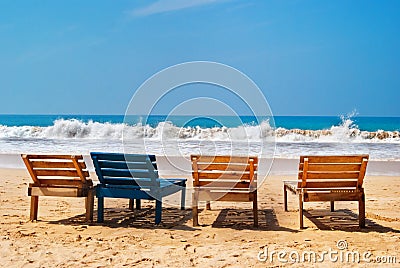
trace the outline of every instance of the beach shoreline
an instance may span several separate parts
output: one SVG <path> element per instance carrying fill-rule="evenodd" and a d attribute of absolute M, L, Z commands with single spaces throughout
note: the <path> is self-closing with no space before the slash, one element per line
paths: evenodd
<path fill-rule="evenodd" d="M 264 267 L 272 265 L 285 265 L 276 259 L 261 261 L 258 256 L 264 257 L 265 249 L 277 251 L 281 250 L 302 252 L 311 251 L 318 253 L 330 249 L 338 251 L 337 245 L 338 241 L 345 240 L 348 245 L 348 251 L 369 252 L 374 256 L 395 256 L 400 250 L 400 176 L 379 176 L 367 175 L 365 179 L 366 205 L 366 229 L 359 229 L 357 219 L 358 211 L 357 202 L 336 202 L 336 212 L 330 213 L 328 203 L 307 203 L 305 209 L 310 213 L 305 218 L 305 230 L 298 230 L 298 208 L 297 197 L 289 195 L 289 212 L 283 212 L 282 181 L 291 175 L 269 175 L 260 188 L 258 196 L 260 226 L 256 228 L 252 227 L 252 218 L 251 205 L 244 203 L 212 202 L 212 211 L 204 211 L 204 206 L 200 206 L 200 227 L 192 228 L 191 211 L 189 207 L 182 211 L 167 204 L 163 205 L 163 223 L 157 226 L 154 225 L 154 202 L 144 201 L 142 211 L 129 211 L 127 199 L 106 199 L 105 223 L 84 223 L 84 198 L 63 198 L 45 197 L 41 198 L 39 208 L 39 220 L 33 223 L 29 221 L 29 198 L 27 194 L 27 185 L 31 180 L 26 169 L 10 169 L 0 168 L 0 256 L 3 265 L 13 267 L 52 267 L 56 266 L 69 267 L 137 266 L 186 267 L 193 266 L 206 267 Z M 351 267 L 359 264 L 328 260 L 320 264 L 335 267 Z M 306 262 L 298 262 L 293 266 L 302 267 L 311 264 Z M 368 263 L 363 260 L 360 264 L 374 267 L 377 263 Z M 95 173 L 91 172 L 91 178 L 96 181 Z M 191 176 L 183 176 L 190 180 Z M 400 256 L 396 256 L 399 262 Z"/>
<path fill-rule="evenodd" d="M 261 157 L 259 161 L 260 163 L 259 176 L 278 175 L 293 176 L 297 174 L 299 160 L 296 158 L 267 158 Z M 165 175 L 191 176 L 191 167 L 190 156 L 162 156 L 156 155 L 160 174 Z M 400 160 L 369 160 L 367 171 L 367 175 L 380 176 L 400 176 Z M 20 154 L 10 153 L 12 154 L 0 154 L 0 169 L 4 168 L 9 169 L 26 169 Z M 89 171 L 94 171 L 94 169 L 90 155 L 84 153 L 84 159 Z"/>

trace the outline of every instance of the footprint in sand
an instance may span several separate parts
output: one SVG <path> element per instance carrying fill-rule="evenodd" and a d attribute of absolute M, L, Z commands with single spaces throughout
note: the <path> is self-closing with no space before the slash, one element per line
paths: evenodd
<path fill-rule="evenodd" d="M 68 202 L 64 201 L 57 201 L 57 210 L 61 211 L 65 211 L 65 210 L 70 208 L 70 206 Z"/>

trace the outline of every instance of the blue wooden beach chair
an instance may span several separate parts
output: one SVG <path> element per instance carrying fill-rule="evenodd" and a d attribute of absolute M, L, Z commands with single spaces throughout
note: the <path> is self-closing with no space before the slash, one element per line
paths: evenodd
<path fill-rule="evenodd" d="M 184 209 L 185 201 L 186 179 L 179 178 L 167 179 L 159 178 L 155 155 L 150 155 L 111 153 L 92 152 L 91 157 L 93 161 L 96 173 L 100 182 L 96 187 L 96 196 L 98 199 L 98 222 L 104 222 L 104 198 L 126 198 L 130 199 L 130 208 L 133 208 L 133 200 L 136 200 L 136 208 L 140 210 L 140 199 L 151 200 L 156 200 L 155 224 L 161 223 L 162 213 L 162 198 L 175 193 L 181 190 L 181 209 Z"/>

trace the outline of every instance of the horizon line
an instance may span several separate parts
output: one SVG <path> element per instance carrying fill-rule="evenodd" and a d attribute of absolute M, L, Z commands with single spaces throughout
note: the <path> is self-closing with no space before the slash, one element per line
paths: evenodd
<path fill-rule="evenodd" d="M 235 115 L 217 114 L 201 114 L 203 115 L 195 114 L 181 114 L 177 115 L 171 115 L 174 116 L 227 116 L 231 117 L 238 116 L 243 116 L 266 117 L 339 117 L 347 115 L 312 115 L 308 114 L 302 115 L 289 115 L 285 114 L 273 115 L 264 115 L 242 114 Z M 24 113 L 0 113 L 0 116 L 127 116 L 124 114 L 118 114 L 114 113 L 106 114 L 100 114 L 78 113 L 74 114 L 60 113 L 30 113 L 32 114 Z M 355 115 L 353 116 L 346 116 L 352 118 L 357 117 L 400 117 L 400 115 Z M 168 114 L 153 114 L 149 116 L 168 116 Z M 139 114 L 135 115 L 129 115 L 132 116 L 147 116 L 149 115 L 143 114 Z"/>

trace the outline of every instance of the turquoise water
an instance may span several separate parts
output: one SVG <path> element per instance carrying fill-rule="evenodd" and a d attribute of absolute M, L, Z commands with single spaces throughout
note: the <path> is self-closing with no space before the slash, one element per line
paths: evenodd
<path fill-rule="evenodd" d="M 186 126 L 193 127 L 199 126 L 203 128 L 220 127 L 236 127 L 242 124 L 251 125 L 256 125 L 271 118 L 265 117 L 241 116 L 240 118 L 227 116 L 214 116 L 211 118 L 202 117 L 193 119 L 193 116 L 151 116 L 147 118 L 146 116 L 132 116 L 126 120 L 131 124 L 138 124 L 136 123 L 148 124 L 154 128 L 161 122 L 168 121 L 172 122 L 175 126 L 182 127 Z M 45 127 L 52 126 L 55 120 L 63 119 L 66 120 L 77 119 L 86 123 L 90 121 L 105 123 L 119 124 L 124 122 L 124 115 L 0 115 L 0 125 L 7 126 L 32 126 Z M 328 129 L 334 126 L 338 126 L 343 122 L 343 118 L 339 116 L 277 116 L 273 117 L 276 128 L 312 130 L 319 130 Z M 400 117 L 351 117 L 353 124 L 363 131 L 376 131 L 380 130 L 391 131 L 400 131 Z"/>

